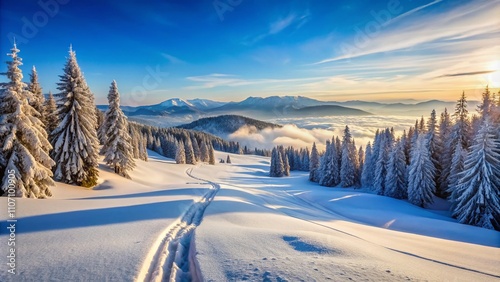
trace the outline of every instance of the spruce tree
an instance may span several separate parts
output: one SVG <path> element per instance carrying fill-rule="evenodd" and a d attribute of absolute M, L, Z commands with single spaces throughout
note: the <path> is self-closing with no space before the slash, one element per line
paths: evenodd
<path fill-rule="evenodd" d="M 57 113 L 57 107 L 53 94 L 49 90 L 49 94 L 48 99 L 46 99 L 44 107 L 45 107 L 46 119 L 46 125 L 45 127 L 48 135 L 50 135 L 53 130 L 57 127 L 59 120 Z"/>
<path fill-rule="evenodd" d="M 434 165 L 435 171 L 436 195 L 444 198 L 446 194 L 445 190 L 441 189 L 439 181 L 441 174 L 441 165 L 439 161 L 442 154 L 442 149 L 440 144 L 438 128 L 437 129 L 438 124 L 436 111 L 432 109 L 431 116 L 427 122 L 427 131 L 426 135 L 429 141 L 429 149 L 432 161 Z"/>
<path fill-rule="evenodd" d="M 227 154 L 226 163 L 231 164 L 232 163 L 231 160 L 230 156 L 228 155 Z"/>
<path fill-rule="evenodd" d="M 184 148 L 185 146 L 186 163 L 189 164 L 196 164 L 196 159 L 191 139 L 188 134 L 186 140 L 185 138 Z"/>
<path fill-rule="evenodd" d="M 484 228 L 500 230 L 500 139 L 496 135 L 495 129 L 489 117 L 486 117 L 483 121 L 481 128 L 475 138 L 474 143 L 465 161 L 464 171 L 460 175 L 460 181 L 456 188 L 457 202 L 453 211 L 453 215 L 462 223 L 479 226 Z"/>
<path fill-rule="evenodd" d="M 200 151 L 201 157 L 201 161 L 204 162 L 208 162 L 209 160 L 209 147 L 208 147 L 206 142 L 202 141 L 204 142 L 201 142 Z"/>
<path fill-rule="evenodd" d="M 132 170 L 135 166 L 132 144 L 132 139 L 128 131 L 128 123 L 127 119 L 120 108 L 120 95 L 117 86 L 116 81 L 112 81 L 108 95 L 109 108 L 106 112 L 104 122 L 109 125 L 106 129 L 104 143 L 101 151 L 105 156 L 104 160 L 117 174 L 130 179 L 128 172 Z"/>
<path fill-rule="evenodd" d="M 392 149 L 390 153 L 387 168 L 387 173 L 385 181 L 385 191 L 384 195 L 398 199 L 406 199 L 407 197 L 406 161 L 404 151 L 404 146 L 407 140 L 401 139 Z"/>
<path fill-rule="evenodd" d="M 439 127 L 439 141 L 441 152 L 438 156 L 438 161 L 441 167 L 441 173 L 438 180 L 440 187 L 440 197 L 448 197 L 449 182 L 449 178 L 451 166 L 452 156 L 452 148 L 448 147 L 447 143 L 450 137 L 452 124 L 451 121 L 450 116 L 446 108 L 441 115 Z"/>
<path fill-rule="evenodd" d="M 352 187 L 355 183 L 355 167 L 354 158 L 356 158 L 355 152 L 353 150 L 353 143 L 352 138 L 349 127 L 346 126 L 344 133 L 342 144 L 342 156 L 340 172 L 340 179 L 341 183 L 340 183 L 342 187 Z"/>
<path fill-rule="evenodd" d="M 408 176 L 408 198 L 409 202 L 420 207 L 424 207 L 428 204 L 433 203 L 433 195 L 436 186 L 435 182 L 435 168 L 432 162 L 429 149 L 429 139 L 424 134 L 420 134 L 412 150 L 411 159 Z"/>
<path fill-rule="evenodd" d="M 177 146 L 175 160 L 177 164 L 186 164 L 186 159 L 185 148 L 184 144 L 181 139 L 181 141 L 178 142 L 176 148 Z"/>
<path fill-rule="evenodd" d="M 361 184 L 365 187 L 372 187 L 373 183 L 373 168 L 372 147 L 370 143 L 370 142 L 366 145 L 365 156 L 365 160 L 363 166 L 361 177 Z"/>
<path fill-rule="evenodd" d="M 211 165 L 215 165 L 215 153 L 212 143 L 210 143 L 209 146 L 209 164 Z"/>
<path fill-rule="evenodd" d="M 48 151 L 52 148 L 47 139 L 47 134 L 36 110 L 27 101 L 33 98 L 33 94 L 27 90 L 26 84 L 22 82 L 23 76 L 21 69 L 22 60 L 18 55 L 19 50 L 15 43 L 9 55 L 13 60 L 7 62 L 6 83 L 1 83 L 0 89 L 0 177 L 2 189 L 0 193 L 8 193 L 10 181 L 14 180 L 15 197 L 44 198 L 52 196 L 49 186 L 53 185 L 51 168 L 55 162 L 48 156 Z"/>
<path fill-rule="evenodd" d="M 50 139 L 53 146 L 52 157 L 56 163 L 54 175 L 55 179 L 66 183 L 79 185 L 87 187 L 91 187 L 97 185 L 98 175 L 98 142 L 96 130 L 96 119 L 94 98 L 88 86 L 78 65 L 75 52 L 70 48 L 68 60 L 64 68 L 64 74 L 60 76 L 60 81 L 58 84 L 60 100 L 58 104 L 57 114 L 60 118 L 60 122 L 55 130 L 51 132 Z"/>
<path fill-rule="evenodd" d="M 34 114 L 38 113 L 37 117 L 39 118 L 45 129 L 46 125 L 46 111 L 44 106 L 45 102 L 45 98 L 43 94 L 42 89 L 38 81 L 38 75 L 35 66 L 32 67 L 32 72 L 30 75 L 30 81 L 27 89 L 32 95 L 30 99 L 29 98 L 29 103 L 33 108 L 36 112 Z"/>
<path fill-rule="evenodd" d="M 319 155 L 315 142 L 314 142 L 312 147 L 310 160 L 309 165 L 310 165 L 309 169 L 310 173 L 309 176 L 309 180 L 313 182 L 319 182 L 319 177 L 318 173 L 319 165 Z"/>

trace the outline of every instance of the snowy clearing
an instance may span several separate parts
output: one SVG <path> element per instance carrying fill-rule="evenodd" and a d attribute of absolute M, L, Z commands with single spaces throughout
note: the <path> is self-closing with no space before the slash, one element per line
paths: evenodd
<path fill-rule="evenodd" d="M 75 281 L 84 277 L 91 281 L 114 280 L 152 280 L 167 276 L 179 281 L 186 279 L 213 281 L 331 281 L 348 280 L 363 281 L 414 280 L 497 281 L 500 277 L 498 266 L 500 255 L 500 232 L 459 224 L 444 211 L 442 202 L 435 203 L 438 210 L 422 209 L 405 202 L 352 189 L 326 188 L 307 181 L 307 173 L 293 172 L 289 178 L 268 178 L 269 158 L 231 154 L 232 164 L 202 165 L 175 165 L 173 161 L 150 152 L 150 162 L 139 161 L 130 181 L 118 176 L 100 164 L 100 184 L 94 191 L 59 183 L 53 189 L 54 197 L 47 200 L 18 199 L 17 204 L 17 277 L 1 271 L 0 281 Z M 7 242 L 6 227 L 6 208 L 1 211 L 2 227 L 0 241 Z M 217 152 L 217 158 L 224 158 L 228 154 Z M 6 265 L 6 256 L 2 254 L 1 265 Z M 7 253 L 6 244 L 2 244 L 2 253 Z"/>

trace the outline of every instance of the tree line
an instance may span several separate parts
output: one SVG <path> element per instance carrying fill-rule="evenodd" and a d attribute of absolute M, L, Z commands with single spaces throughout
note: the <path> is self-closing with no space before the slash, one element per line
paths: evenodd
<path fill-rule="evenodd" d="M 476 114 L 470 116 L 467 106 L 467 100 L 464 92 L 457 102 L 453 115 L 446 110 L 438 116 L 434 109 L 426 122 L 423 117 L 400 136 L 396 137 L 392 128 L 377 130 L 374 140 L 366 145 L 365 150 L 360 146 L 358 150 L 347 125 L 341 141 L 337 136 L 326 142 L 326 151 L 319 153 L 314 143 L 309 158 L 309 180 L 328 187 L 362 187 L 367 188 L 380 195 L 407 200 L 411 203 L 421 207 L 426 207 L 433 203 L 435 196 L 447 199 L 451 202 L 452 215 L 462 223 L 493 229 L 500 230 L 500 91 L 497 96 L 486 87 Z M 272 155 L 270 172 L 270 176 L 287 176 L 290 172 L 275 173 L 296 157 L 294 154 L 278 153 L 283 151 L 278 147 L 273 150 L 279 152 Z"/>

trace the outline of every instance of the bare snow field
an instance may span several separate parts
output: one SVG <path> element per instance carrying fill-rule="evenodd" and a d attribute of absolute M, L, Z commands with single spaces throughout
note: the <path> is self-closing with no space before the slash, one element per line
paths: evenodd
<path fill-rule="evenodd" d="M 416 207 L 407 202 L 372 194 L 361 189 L 326 188 L 307 181 L 307 173 L 295 172 L 288 178 L 268 178 L 269 158 L 231 154 L 232 164 L 200 165 L 179 165 L 150 151 L 150 162 L 137 161 L 137 167 L 131 174 L 132 180 L 123 179 L 100 164 L 100 183 L 93 191 L 59 183 L 52 189 L 54 196 L 46 200 L 18 199 L 16 207 L 17 216 L 16 243 L 16 276 L 7 273 L 7 198 L 2 198 L 0 245 L 1 253 L 0 262 L 5 271 L 0 272 L 0 281 L 110 281 L 159 280 L 169 276 L 175 281 L 189 280 L 220 281 L 500 281 L 500 232 L 460 224 L 450 218 L 445 201 L 436 201 L 433 210 Z M 217 158 L 224 158 L 228 154 L 217 152 Z"/>

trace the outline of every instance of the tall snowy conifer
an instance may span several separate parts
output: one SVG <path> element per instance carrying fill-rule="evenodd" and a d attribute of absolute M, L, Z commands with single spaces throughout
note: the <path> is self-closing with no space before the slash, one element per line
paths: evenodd
<path fill-rule="evenodd" d="M 349 127 L 346 126 L 344 133 L 342 144 L 342 155 L 340 173 L 341 187 L 352 187 L 355 183 L 355 167 L 354 158 L 358 158 L 353 150 L 353 142 Z"/>
<path fill-rule="evenodd" d="M 491 123 L 491 119 L 488 116 L 483 122 L 481 127 L 475 138 L 475 142 L 466 158 L 464 170 L 460 175 L 460 181 L 456 188 L 457 192 L 456 205 L 453 211 L 453 215 L 462 223 L 479 226 L 484 228 L 500 230 L 500 140 L 496 135 L 495 129 Z"/>
<path fill-rule="evenodd" d="M 372 152 L 372 147 L 370 143 L 370 142 L 366 145 L 365 156 L 365 160 L 363 166 L 361 177 L 361 184 L 365 187 L 372 187 L 373 183 L 373 173 Z"/>
<path fill-rule="evenodd" d="M 441 173 L 439 179 L 441 193 L 440 196 L 445 197 L 449 196 L 448 192 L 449 186 L 449 178 L 451 166 L 452 156 L 452 149 L 446 145 L 450 137 L 451 131 L 451 121 L 450 116 L 446 108 L 441 115 L 439 127 L 439 141 L 441 148 L 441 152 L 438 156 L 438 161 L 441 167 Z"/>
<path fill-rule="evenodd" d="M 45 98 L 43 94 L 42 89 L 38 81 L 38 75 L 35 66 L 32 67 L 32 72 L 30 75 L 30 81 L 27 90 L 33 94 L 29 100 L 29 104 L 35 109 L 38 114 L 37 118 L 38 117 L 42 123 L 45 129 L 46 125 L 46 111 L 44 106 Z"/>
<path fill-rule="evenodd" d="M 408 198 L 409 202 L 420 207 L 424 207 L 428 204 L 433 203 L 433 194 L 435 191 L 435 168 L 432 162 L 429 149 L 429 140 L 424 134 L 420 134 L 412 150 L 411 159 L 408 176 Z"/>
<path fill-rule="evenodd" d="M 313 182 L 319 182 L 319 176 L 320 176 L 318 171 L 320 162 L 319 157 L 319 155 L 315 142 L 314 142 L 312 147 L 310 161 L 309 166 L 310 164 L 309 172 L 310 170 L 309 180 Z"/>
<path fill-rule="evenodd" d="M 405 139 L 401 139 L 392 149 L 390 153 L 387 168 L 387 173 L 385 181 L 385 188 L 384 195 L 398 199 L 407 199 L 406 161 L 404 152 L 404 148 L 406 141 Z"/>
<path fill-rule="evenodd" d="M 212 143 L 210 143 L 209 150 L 209 164 L 211 165 L 215 165 L 215 153 Z"/>
<path fill-rule="evenodd" d="M 48 135 L 49 134 L 50 135 L 53 130 L 57 127 L 59 120 L 57 113 L 56 114 L 57 108 L 56 103 L 53 94 L 49 90 L 49 94 L 48 99 L 46 99 L 44 107 L 45 107 L 46 119 L 46 125 L 45 127 Z"/>
<path fill-rule="evenodd" d="M 181 141 L 177 142 L 176 145 L 177 149 L 176 150 L 175 160 L 177 164 L 186 164 L 186 159 L 185 148 L 184 144 L 181 139 Z"/>
<path fill-rule="evenodd" d="M 131 137 L 128 131 L 128 123 L 127 119 L 120 108 L 120 95 L 115 81 L 112 81 L 108 95 L 109 108 L 106 112 L 104 120 L 108 125 L 106 129 L 104 143 L 102 148 L 102 152 L 105 156 L 104 161 L 118 174 L 124 177 L 129 178 L 128 172 L 132 170 L 135 166 Z"/>
<path fill-rule="evenodd" d="M 68 60 L 64 68 L 64 74 L 60 76 L 60 81 L 58 85 L 60 99 L 58 102 L 57 114 L 61 120 L 58 126 L 50 135 L 50 139 L 53 146 L 52 157 L 56 163 L 54 175 L 55 179 L 66 183 L 79 185 L 87 187 L 91 187 L 97 185 L 98 175 L 98 142 L 96 130 L 96 119 L 94 98 L 85 80 L 77 62 L 75 52 L 70 48 Z"/>
<path fill-rule="evenodd" d="M 36 110 L 27 101 L 33 98 L 33 94 L 27 90 L 26 84 L 22 82 L 23 76 L 21 69 L 22 60 L 18 55 L 18 50 L 15 43 L 9 55 L 13 60 L 6 63 L 8 67 L 6 74 L 8 82 L 0 84 L 0 176 L 2 193 L 8 193 L 9 180 L 13 180 L 15 187 L 15 197 L 44 198 L 52 196 L 49 187 L 53 185 L 51 168 L 55 162 L 48 156 L 48 151 L 52 148 L 47 139 L 47 134 Z M 15 178 L 9 177 L 11 174 Z"/>

